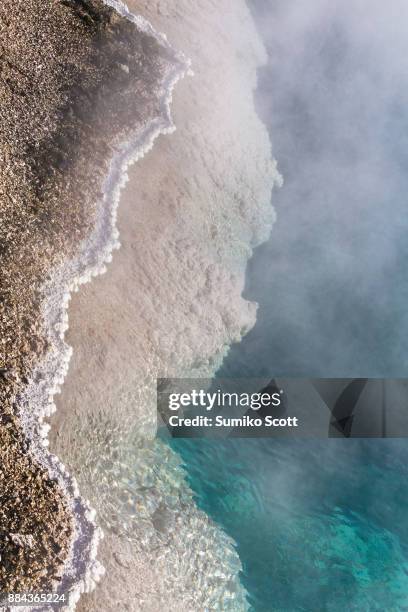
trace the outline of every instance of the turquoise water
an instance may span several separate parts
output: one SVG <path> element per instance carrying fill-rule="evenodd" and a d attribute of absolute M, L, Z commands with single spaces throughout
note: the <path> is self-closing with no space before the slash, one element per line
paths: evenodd
<path fill-rule="evenodd" d="M 286 184 L 273 198 L 279 216 L 270 240 L 257 249 L 248 268 L 245 297 L 259 303 L 257 324 L 241 342 L 231 348 L 218 377 L 408 377 L 408 217 L 407 213 L 408 169 L 408 54 L 404 2 L 396 0 L 393 13 L 383 2 L 366 3 L 349 0 L 330 2 L 295 0 L 250 0 L 250 6 L 268 51 L 269 63 L 260 72 L 256 98 L 259 114 L 270 130 L 273 149 Z M 253 611 L 397 612 L 408 609 L 408 440 L 370 440 L 284 441 L 251 439 L 222 441 L 176 439 L 170 443 L 181 456 L 198 505 L 234 538 L 243 568 L 242 577 Z"/>
<path fill-rule="evenodd" d="M 177 439 L 170 442 L 187 467 L 187 478 L 199 507 L 206 512 L 234 538 L 243 567 L 242 581 L 248 592 L 251 609 L 256 611 L 359 612 L 408 610 L 408 523 L 405 516 L 408 503 L 408 442 L 402 441 L 380 440 L 376 441 L 346 440 L 281 442 L 272 440 L 242 440 L 218 441 Z"/>

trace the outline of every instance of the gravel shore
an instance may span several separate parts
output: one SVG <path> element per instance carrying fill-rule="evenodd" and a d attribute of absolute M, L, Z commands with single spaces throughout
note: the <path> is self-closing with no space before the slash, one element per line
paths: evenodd
<path fill-rule="evenodd" d="M 72 506 L 58 479 L 38 460 L 36 449 L 40 443 L 35 433 L 23 431 L 20 399 L 33 375 L 35 365 L 46 356 L 49 346 L 42 313 L 44 283 L 51 277 L 54 268 L 72 257 L 91 231 L 98 213 L 102 187 L 113 155 L 135 125 L 144 125 L 158 114 L 161 87 L 169 69 L 178 63 L 169 48 L 98 0 L 3 0 L 0 7 L 0 317 L 0 592 L 51 591 L 61 579 L 74 539 Z"/>

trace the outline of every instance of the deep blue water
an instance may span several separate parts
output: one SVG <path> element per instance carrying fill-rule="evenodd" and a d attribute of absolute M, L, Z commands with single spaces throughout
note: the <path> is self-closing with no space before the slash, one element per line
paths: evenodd
<path fill-rule="evenodd" d="M 256 250 L 247 272 L 246 297 L 259 303 L 258 321 L 254 329 L 229 352 L 219 376 L 338 376 L 406 377 L 408 370 L 408 224 L 407 205 L 408 183 L 408 45 L 401 27 L 403 2 L 395 1 L 393 12 L 385 2 L 302 0 L 251 0 L 250 5 L 269 54 L 269 64 L 261 70 L 256 107 L 268 127 L 285 185 L 273 199 L 279 217 L 270 240 Z M 198 504 L 234 538 L 243 566 L 242 578 L 254 611 L 360 612 L 408 610 L 408 478 L 408 440 L 341 440 L 313 441 L 239 440 L 221 441 L 176 439 L 171 443 L 181 456 Z"/>

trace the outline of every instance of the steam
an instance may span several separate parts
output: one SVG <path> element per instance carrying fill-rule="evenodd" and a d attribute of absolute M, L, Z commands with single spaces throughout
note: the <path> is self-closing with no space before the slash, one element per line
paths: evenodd
<path fill-rule="evenodd" d="M 286 185 L 275 197 L 278 219 L 269 243 L 259 248 L 251 265 L 246 297 L 260 302 L 257 326 L 238 349 L 244 361 L 246 352 L 258 355 L 252 363 L 257 375 L 384 376 L 406 376 L 408 369 L 408 278 L 407 274 L 408 238 L 408 131 L 408 36 L 408 5 L 402 0 L 388 2 L 357 0 L 314 0 L 306 3 L 301 0 L 252 0 L 250 4 L 268 49 L 269 65 L 261 70 L 257 104 L 261 116 L 270 129 L 276 157 Z"/>

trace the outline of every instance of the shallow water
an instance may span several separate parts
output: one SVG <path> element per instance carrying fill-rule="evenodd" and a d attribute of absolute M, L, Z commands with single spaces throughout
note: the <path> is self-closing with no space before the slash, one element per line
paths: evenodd
<path fill-rule="evenodd" d="M 329 2 L 318 0 L 305 4 L 299 1 L 254 0 L 249 3 L 268 48 L 269 64 L 261 71 L 257 98 L 258 110 L 271 132 L 274 152 L 286 183 L 273 200 L 279 216 L 270 240 L 256 250 L 248 270 L 245 297 L 259 302 L 258 323 L 239 344 L 233 346 L 218 375 L 222 377 L 291 376 L 407 376 L 408 350 L 407 307 L 407 164 L 406 129 L 408 122 L 407 40 L 403 30 L 408 10 L 398 1 L 392 11 L 381 2 L 370 3 L 370 13 L 365 2 Z M 241 578 L 255 611 L 396 611 L 408 609 L 408 563 L 407 478 L 408 440 L 346 440 L 312 441 L 238 440 L 222 441 L 177 439 L 170 444 L 180 454 L 198 505 L 234 538 L 243 566 Z"/>

